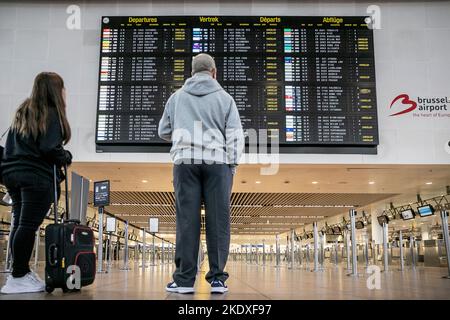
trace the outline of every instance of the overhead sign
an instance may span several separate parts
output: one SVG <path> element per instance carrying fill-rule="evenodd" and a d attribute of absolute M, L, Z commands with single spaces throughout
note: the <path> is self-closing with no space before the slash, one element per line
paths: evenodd
<path fill-rule="evenodd" d="M 94 182 L 94 205 L 95 207 L 104 206 L 108 206 L 110 203 L 110 181 L 108 180 L 103 180 L 105 181 L 100 181 Z"/>
<path fill-rule="evenodd" d="M 159 218 L 150 218 L 149 221 L 149 232 L 152 233 L 158 233 L 159 231 Z"/>
<path fill-rule="evenodd" d="M 115 232 L 116 230 L 116 218 L 112 217 L 107 217 L 106 220 L 106 232 Z"/>
<path fill-rule="evenodd" d="M 266 144 L 266 138 L 279 142 L 280 150 L 286 152 L 304 152 L 306 146 L 336 154 L 336 148 L 341 147 L 343 152 L 350 147 L 356 152 L 374 153 L 378 144 L 378 130 L 373 32 L 366 23 L 366 16 L 352 17 L 286 16 L 119 16 L 103 17 L 101 29 L 96 138 L 96 146 L 98 152 L 159 152 L 170 149 L 170 144 L 158 136 L 158 123 L 164 111 L 164 106 L 173 92 L 180 88 L 191 75 L 191 58 L 201 52 L 213 55 L 217 69 L 217 81 L 235 100 L 243 128 L 249 138 L 247 143 Z M 260 133 L 264 138 L 256 139 Z"/>

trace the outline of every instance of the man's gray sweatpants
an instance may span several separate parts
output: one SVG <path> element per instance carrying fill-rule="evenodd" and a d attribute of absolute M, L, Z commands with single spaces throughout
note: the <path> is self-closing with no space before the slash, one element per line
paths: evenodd
<path fill-rule="evenodd" d="M 173 275 L 173 279 L 178 286 L 190 287 L 194 285 L 197 272 L 197 263 L 200 240 L 201 216 L 201 205 L 203 200 L 205 205 L 206 225 L 206 239 L 210 271 L 206 275 L 206 281 L 211 282 L 215 279 L 225 281 L 229 276 L 224 270 L 228 258 L 230 241 L 230 200 L 233 178 L 231 166 L 224 164 L 176 164 L 173 169 L 176 209 L 176 246 L 175 261 L 176 269 Z"/>

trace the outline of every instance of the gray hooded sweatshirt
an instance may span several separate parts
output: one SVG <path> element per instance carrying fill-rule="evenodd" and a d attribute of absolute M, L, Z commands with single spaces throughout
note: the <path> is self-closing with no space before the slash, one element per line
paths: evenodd
<path fill-rule="evenodd" d="M 160 138 L 173 143 L 170 152 L 172 160 L 176 163 L 199 163 L 203 161 L 207 163 L 224 163 L 232 165 L 237 165 L 244 147 L 244 136 L 238 111 L 234 100 L 209 73 L 200 72 L 186 80 L 185 84 L 168 99 L 163 115 L 159 123 L 158 133 Z"/>

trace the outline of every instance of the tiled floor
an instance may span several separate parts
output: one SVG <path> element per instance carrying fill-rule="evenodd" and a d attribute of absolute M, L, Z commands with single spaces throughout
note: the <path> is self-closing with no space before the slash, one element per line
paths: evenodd
<path fill-rule="evenodd" d="M 95 283 L 91 286 L 83 288 L 81 292 L 64 294 L 59 290 L 55 290 L 52 294 L 42 293 L 18 295 L 0 295 L 0 300 L 7 299 L 195 299 L 199 300 L 220 299 L 232 299 L 241 300 L 254 299 L 258 300 L 273 299 L 418 299 L 450 299 L 450 279 L 441 279 L 448 269 L 442 268 L 428 268 L 406 269 L 402 272 L 395 270 L 381 274 L 381 289 L 369 290 L 366 284 L 368 276 L 361 267 L 359 276 L 347 276 L 347 270 L 331 266 L 322 271 L 312 272 L 305 268 L 291 270 L 284 266 L 280 267 L 251 265 L 244 262 L 229 262 L 227 267 L 230 277 L 227 283 L 230 291 L 223 295 L 211 295 L 209 291 L 209 285 L 204 279 L 208 261 L 204 261 L 196 285 L 196 293 L 192 295 L 182 295 L 171 293 L 166 293 L 164 289 L 167 282 L 171 280 L 172 266 L 166 265 L 147 268 L 144 272 L 136 265 L 131 264 L 132 271 L 123 271 L 113 268 L 111 273 L 98 274 Z M 1 273 L 0 278 L 0 284 L 4 283 L 7 274 Z"/>

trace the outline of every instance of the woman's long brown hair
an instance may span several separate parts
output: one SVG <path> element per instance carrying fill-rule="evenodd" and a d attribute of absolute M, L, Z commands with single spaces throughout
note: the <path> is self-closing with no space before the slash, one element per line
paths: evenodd
<path fill-rule="evenodd" d="M 49 124 L 48 114 L 50 108 L 56 108 L 58 115 L 62 131 L 63 143 L 67 144 L 71 137 L 71 131 L 66 114 L 66 105 L 63 96 L 64 83 L 62 78 L 57 74 L 53 72 L 42 72 L 35 77 L 31 96 L 22 103 L 17 110 L 11 127 L 24 137 L 32 137 L 35 141 L 39 135 L 44 135 L 47 131 Z"/>

